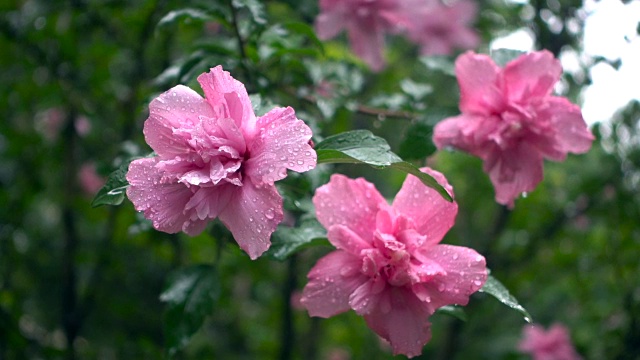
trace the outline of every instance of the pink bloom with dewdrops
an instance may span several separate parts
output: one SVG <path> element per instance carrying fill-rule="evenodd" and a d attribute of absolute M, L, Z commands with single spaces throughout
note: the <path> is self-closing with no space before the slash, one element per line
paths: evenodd
<path fill-rule="evenodd" d="M 571 341 L 567 328 L 560 324 L 555 324 L 546 331 L 541 325 L 528 325 L 523 328 L 523 337 L 517 348 L 521 351 L 530 354 L 533 360 L 579 360 L 581 358 L 574 348 Z"/>
<path fill-rule="evenodd" d="M 420 45 L 422 55 L 449 55 L 456 49 L 472 49 L 480 45 L 480 38 L 471 26 L 477 16 L 477 6 L 475 2 L 468 0 L 459 0 L 447 5 L 440 0 L 409 0 L 410 6 L 406 6 L 407 15 L 410 20 L 407 31 L 409 39 Z"/>
<path fill-rule="evenodd" d="M 318 220 L 328 231 L 328 239 L 338 249 L 320 259 L 308 274 L 309 281 L 304 289 L 301 301 L 311 316 L 329 317 L 352 309 L 364 317 L 369 327 L 390 343 L 395 354 L 404 354 L 410 357 L 419 355 L 431 336 L 428 318 L 440 307 L 452 304 L 467 305 L 470 295 L 482 287 L 487 277 L 485 258 L 471 248 L 439 244 L 446 233 L 453 225 L 457 211 L 457 204 L 446 200 L 434 190 L 426 186 L 416 177 L 409 175 L 391 206 L 372 184 L 361 178 L 353 180 L 336 173 L 327 184 L 317 189 L 313 199 Z M 453 190 L 442 174 L 428 168 L 421 170 L 431 175 L 453 195 Z"/>
<path fill-rule="evenodd" d="M 288 169 L 300 172 L 308 171 L 316 166 L 316 153 L 310 145 L 311 129 L 302 121 L 297 119 L 292 108 L 276 108 L 261 117 L 256 117 L 244 85 L 218 66 L 197 77 L 205 95 L 205 99 L 190 88 L 179 85 L 160 95 L 149 104 L 150 114 L 144 125 L 145 139 L 158 156 L 135 160 L 130 164 L 127 179 L 130 184 L 127 195 L 138 211 L 143 211 L 146 218 L 150 219 L 157 230 L 172 233 L 183 231 L 190 235 L 200 234 L 211 219 L 219 218 L 231 232 L 240 246 L 253 260 L 269 248 L 271 235 L 283 218 L 282 198 L 273 183 L 286 177 Z"/>
<path fill-rule="evenodd" d="M 455 68 L 461 94 L 459 106 L 462 114 L 442 121 L 435 127 L 433 140 L 438 148 L 453 147 L 480 157 L 484 163 L 484 171 L 488 173 L 495 189 L 497 202 L 513 207 L 515 198 L 524 192 L 532 191 L 543 178 L 543 158 L 562 162 L 569 152 L 584 153 L 588 151 L 594 139 L 582 116 L 580 108 L 565 98 L 551 95 L 554 85 L 560 78 L 562 71 L 561 63 L 548 51 L 539 51 L 519 56 L 501 69 L 489 56 L 467 52 L 457 59 Z"/>
<path fill-rule="evenodd" d="M 315 27 L 318 37 L 323 40 L 331 39 L 346 29 L 350 44 L 355 54 L 365 61 L 374 71 L 380 71 L 385 65 L 383 54 L 384 42 L 384 37 L 386 33 L 399 31 L 406 25 L 405 20 L 400 12 L 400 6 L 401 0 L 320 0 L 319 5 L 321 12 L 316 19 Z"/>

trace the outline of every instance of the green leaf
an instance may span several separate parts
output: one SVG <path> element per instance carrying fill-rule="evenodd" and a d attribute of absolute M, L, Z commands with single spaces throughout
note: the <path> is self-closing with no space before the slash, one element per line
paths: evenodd
<path fill-rule="evenodd" d="M 272 244 L 266 255 L 281 261 L 284 260 L 301 249 L 317 244 L 326 243 L 327 232 L 317 220 L 313 219 L 308 219 L 295 228 L 281 225 L 277 229 L 272 236 Z"/>
<path fill-rule="evenodd" d="M 447 315 L 452 316 L 466 322 L 469 319 L 461 306 L 449 305 L 447 305 L 440 308 L 435 312 L 440 313 L 442 313 Z"/>
<path fill-rule="evenodd" d="M 126 179 L 126 175 L 128 170 L 129 162 L 123 164 L 109 175 L 105 184 L 96 195 L 92 202 L 92 207 L 98 207 L 104 205 L 120 205 L 123 201 L 125 197 L 125 193 L 126 189 L 129 185 Z"/>
<path fill-rule="evenodd" d="M 166 303 L 166 309 L 164 319 L 164 324 L 167 352 L 169 356 L 173 356 L 188 343 L 192 336 L 202 325 L 206 316 L 210 314 L 220 293 L 218 275 L 216 269 L 210 265 L 201 264 L 181 269 L 172 275 L 165 290 L 160 296 L 160 300 Z"/>
<path fill-rule="evenodd" d="M 420 57 L 420 61 L 430 70 L 435 70 L 451 76 L 455 76 L 455 67 L 454 63 L 450 57 L 444 56 L 432 56 L 426 57 Z"/>
<path fill-rule="evenodd" d="M 530 323 L 534 321 L 531 316 L 526 309 L 520 305 L 516 299 L 509 292 L 503 284 L 493 277 L 494 276 L 489 275 L 483 287 L 479 291 L 490 295 L 494 297 L 499 301 L 505 305 L 521 313 L 526 321 Z"/>
<path fill-rule="evenodd" d="M 422 159 L 430 155 L 436 151 L 436 148 L 432 141 L 433 127 L 424 123 L 415 123 L 407 129 L 405 138 L 400 145 L 399 155 L 403 158 L 408 159 Z"/>
<path fill-rule="evenodd" d="M 295 34 L 300 34 L 304 35 L 311 40 L 314 45 L 324 54 L 324 49 L 323 42 L 318 38 L 314 29 L 309 24 L 302 22 L 293 21 L 289 22 L 286 22 L 282 24 L 286 29 Z"/>
<path fill-rule="evenodd" d="M 232 0 L 232 6 L 237 9 L 244 8 L 248 9 L 255 23 L 263 25 L 267 23 L 266 12 L 263 3 L 257 0 Z"/>
<path fill-rule="evenodd" d="M 427 174 L 422 172 L 414 165 L 403 160 L 397 155 L 391 151 L 387 142 L 382 138 L 376 136 L 367 130 L 354 130 L 329 137 L 317 144 L 315 148 L 318 158 L 318 164 L 323 163 L 341 163 L 366 164 L 378 168 L 383 168 L 388 167 L 411 174 L 419 178 L 423 183 L 439 192 L 443 197 L 449 201 L 454 201 L 450 195 L 434 178 Z"/>
<path fill-rule="evenodd" d="M 490 55 L 493 60 L 498 66 L 503 67 L 509 62 L 526 53 L 522 51 L 518 50 L 508 49 L 497 49 L 491 51 Z"/>
<path fill-rule="evenodd" d="M 187 8 L 177 10 L 172 11 L 165 15 L 159 22 L 157 26 L 159 28 L 171 25 L 182 19 L 204 21 L 209 21 L 215 19 L 207 13 L 199 9 Z"/>

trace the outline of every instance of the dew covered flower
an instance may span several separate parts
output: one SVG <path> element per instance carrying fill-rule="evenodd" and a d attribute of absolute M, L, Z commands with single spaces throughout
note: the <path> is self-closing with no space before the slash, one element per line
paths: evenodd
<path fill-rule="evenodd" d="M 316 19 L 315 25 L 316 33 L 320 39 L 327 40 L 336 36 L 346 29 L 350 44 L 355 54 L 361 58 L 375 71 L 381 70 L 385 63 L 383 56 L 384 38 L 385 33 L 394 32 L 402 28 L 404 20 L 400 11 L 400 0 L 320 0 L 319 5 L 321 12 Z"/>
<path fill-rule="evenodd" d="M 407 6 L 406 10 L 409 18 L 407 31 L 409 39 L 420 45 L 422 55 L 449 55 L 456 49 L 471 49 L 477 47 L 480 43 L 480 39 L 471 26 L 477 15 L 477 6 L 475 2 L 468 0 L 459 0 L 447 5 L 440 0 L 411 0 L 415 6 Z"/>
<path fill-rule="evenodd" d="M 526 325 L 523 330 L 523 337 L 518 346 L 519 351 L 530 354 L 533 360 L 579 360 L 581 358 L 575 350 L 572 344 L 567 328 L 560 324 L 555 324 L 546 331 L 541 325 Z"/>
<path fill-rule="evenodd" d="M 286 177 L 288 169 L 301 172 L 314 168 L 316 164 L 316 153 L 309 144 L 311 129 L 296 117 L 293 108 L 276 108 L 261 117 L 256 117 L 244 85 L 218 66 L 197 77 L 206 97 L 204 98 L 190 88 L 179 85 L 155 98 L 149 105 L 150 114 L 144 125 L 145 140 L 158 155 L 133 161 L 126 176 L 130 186 L 127 190 L 127 195 L 138 211 L 143 211 L 146 218 L 150 219 L 157 230 L 172 233 L 183 231 L 191 236 L 202 232 L 209 221 L 218 217 L 231 232 L 240 246 L 253 260 L 269 248 L 271 235 L 283 218 L 282 198 L 273 183 Z"/>
<path fill-rule="evenodd" d="M 453 147 L 477 156 L 483 160 L 484 171 L 488 173 L 495 189 L 497 202 L 513 207 L 515 198 L 524 192 L 532 191 L 543 178 L 543 159 L 563 161 L 569 152 L 584 153 L 588 151 L 594 138 L 587 127 L 579 107 L 562 97 L 553 96 L 552 91 L 562 72 L 561 64 L 549 51 L 539 51 L 519 56 L 501 69 L 489 56 L 470 52 L 461 55 L 456 61 L 455 70 L 460 89 L 460 115 L 446 119 L 435 126 L 433 140 L 438 148 Z"/>
<path fill-rule="evenodd" d="M 390 343 L 395 354 L 404 354 L 411 357 L 419 355 L 430 338 L 430 325 L 428 318 L 440 307 L 452 304 L 467 305 L 470 295 L 482 287 L 487 277 L 485 258 L 471 248 L 439 244 L 446 233 L 453 225 L 457 211 L 457 203 L 447 201 L 434 190 L 426 186 L 416 177 L 409 175 L 391 206 L 372 184 L 361 178 L 353 180 L 335 173 L 329 183 L 317 189 L 313 199 L 318 220 L 328 231 L 328 239 L 337 249 L 320 259 L 308 274 L 309 281 L 303 290 L 302 303 L 311 316 L 329 317 L 352 309 L 364 318 L 370 328 Z M 421 170 L 431 175 L 453 195 L 453 190 L 443 175 L 427 167 Z"/>

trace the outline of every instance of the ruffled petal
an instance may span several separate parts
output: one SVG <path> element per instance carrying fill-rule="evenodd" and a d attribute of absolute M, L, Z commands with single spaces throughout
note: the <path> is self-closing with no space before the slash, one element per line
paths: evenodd
<path fill-rule="evenodd" d="M 127 195 L 137 211 L 143 211 L 145 217 L 153 222 L 153 226 L 158 230 L 169 233 L 176 233 L 182 230 L 189 217 L 184 210 L 193 193 L 191 189 L 182 184 L 175 182 L 163 183 L 163 173 L 155 167 L 158 160 L 156 157 L 139 159 L 130 163 L 126 178 L 130 185 L 127 189 Z"/>
<path fill-rule="evenodd" d="M 350 295 L 360 286 L 368 280 L 367 276 L 362 275 L 359 271 L 361 260 L 357 257 L 346 252 L 338 250 L 330 253 L 319 260 L 311 270 L 308 275 L 309 283 L 304 287 L 301 301 L 302 305 L 306 308 L 311 316 L 317 316 L 326 318 L 348 310 L 350 309 L 349 302 Z"/>
<path fill-rule="evenodd" d="M 376 225 L 376 214 L 379 208 L 388 205 L 386 201 L 372 184 L 362 178 L 356 179 L 350 179 L 340 174 L 334 174 L 328 183 L 317 189 L 313 198 L 318 220 L 325 228 L 329 229 L 334 225 L 343 225 L 350 229 L 368 243 L 372 242 L 374 230 Z"/>
<path fill-rule="evenodd" d="M 333 245 L 338 249 L 348 252 L 356 256 L 360 256 L 362 250 L 371 248 L 372 245 L 363 240 L 360 236 L 344 225 L 334 225 L 329 228 L 327 236 L 332 245 Z"/>
<path fill-rule="evenodd" d="M 536 108 L 537 116 L 550 124 L 551 129 L 553 130 L 552 149 L 542 147 L 538 147 L 547 158 L 557 161 L 564 160 L 567 152 L 570 152 L 578 154 L 587 152 L 591 147 L 594 137 L 587 127 L 580 109 L 577 105 L 570 103 L 567 99 L 559 97 L 548 97 L 541 105 Z"/>
<path fill-rule="evenodd" d="M 234 120 L 238 128 L 240 128 L 245 136 L 245 140 L 252 139 L 255 134 L 256 118 L 252 108 L 250 100 L 245 87 L 241 82 L 233 78 L 228 72 L 223 70 L 221 66 L 210 69 L 210 72 L 201 74 L 197 79 L 203 89 L 206 98 L 216 114 L 215 118 L 230 118 Z"/>
<path fill-rule="evenodd" d="M 488 55 L 478 54 L 469 51 L 458 57 L 455 64 L 455 70 L 460 89 L 460 110 L 465 113 L 473 113 L 485 115 L 490 115 L 498 111 L 505 105 L 497 82 L 499 74 L 501 70 Z"/>
<path fill-rule="evenodd" d="M 252 259 L 256 259 L 271 246 L 270 238 L 277 226 L 283 219 L 282 198 L 274 186 L 257 187 L 250 181 L 245 181 L 241 187 L 231 185 L 233 192 L 226 208 L 219 214 L 219 218 L 231 232 L 239 245 Z"/>
<path fill-rule="evenodd" d="M 176 135 L 173 130 L 180 129 L 194 129 L 199 122 L 199 116 L 213 116 L 213 111 L 209 104 L 198 93 L 187 87 L 179 85 L 155 98 L 149 105 L 150 114 L 144 125 L 145 140 L 161 158 L 171 158 L 192 151 L 187 142 L 190 138 L 189 133 L 185 132 Z"/>
<path fill-rule="evenodd" d="M 428 237 L 424 246 L 436 244 L 441 241 L 448 230 L 453 226 L 458 209 L 457 203 L 447 201 L 438 193 L 433 189 L 424 185 L 416 176 L 408 175 L 402 187 L 396 196 L 392 206 L 399 213 L 404 215 L 408 218 L 412 219 L 419 233 Z M 453 189 L 442 174 L 434 170 L 425 167 L 419 170 L 434 177 L 453 197 Z"/>
<path fill-rule="evenodd" d="M 470 295 L 479 290 L 485 283 L 488 275 L 485 258 L 472 249 L 465 247 L 449 245 L 439 245 L 419 255 L 438 265 L 445 271 L 440 271 L 428 281 L 414 285 L 414 291 L 429 308 L 430 313 L 445 305 L 467 305 Z"/>
<path fill-rule="evenodd" d="M 528 103 L 535 99 L 542 98 L 549 95 L 553 89 L 555 83 L 559 80 L 562 73 L 562 68 L 560 62 L 548 51 L 544 50 L 523 55 L 508 63 L 503 70 L 503 85 L 506 90 L 505 93 L 510 101 Z"/>
<path fill-rule="evenodd" d="M 286 177 L 286 168 L 299 172 L 304 172 L 315 168 L 317 160 L 317 154 L 309 144 L 312 135 L 311 130 L 303 121 L 297 119 L 292 108 L 275 108 L 257 120 L 258 133 L 249 149 L 250 157 L 245 163 L 245 172 L 256 185 L 271 184 Z"/>
<path fill-rule="evenodd" d="M 452 147 L 482 157 L 486 149 L 486 143 L 490 140 L 491 134 L 497 130 L 500 119 L 494 116 L 486 116 L 470 114 L 462 114 L 457 116 L 448 118 L 438 123 L 434 128 L 433 142 L 439 150 L 448 147 Z"/>
<path fill-rule="evenodd" d="M 416 298 L 412 292 L 404 287 L 388 287 L 384 293 L 385 299 L 380 299 L 380 304 L 375 311 L 364 317 L 369 327 L 380 336 L 390 342 L 394 354 L 403 354 L 409 357 L 412 357 L 420 355 L 424 346 L 429 340 L 431 336 L 430 325 L 428 318 L 430 314 L 427 309 L 420 300 Z M 383 304 L 387 302 L 387 307 Z"/>
<path fill-rule="evenodd" d="M 498 203 L 513 207 L 514 201 L 521 193 L 533 191 L 537 185 L 543 178 L 543 162 L 541 154 L 529 144 L 524 142 L 520 142 L 517 147 L 503 151 L 495 151 L 490 158 L 485 159 L 484 166 L 484 171 L 488 173 L 495 190 L 495 198 Z"/>

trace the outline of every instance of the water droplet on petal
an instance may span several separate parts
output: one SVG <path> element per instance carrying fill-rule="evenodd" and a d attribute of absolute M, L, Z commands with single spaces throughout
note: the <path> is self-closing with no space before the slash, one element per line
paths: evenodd
<path fill-rule="evenodd" d="M 275 215 L 275 214 L 274 210 L 270 208 L 265 213 L 265 217 L 268 219 L 274 219 Z"/>
<path fill-rule="evenodd" d="M 453 260 L 457 260 L 459 256 L 456 252 L 453 256 Z"/>

